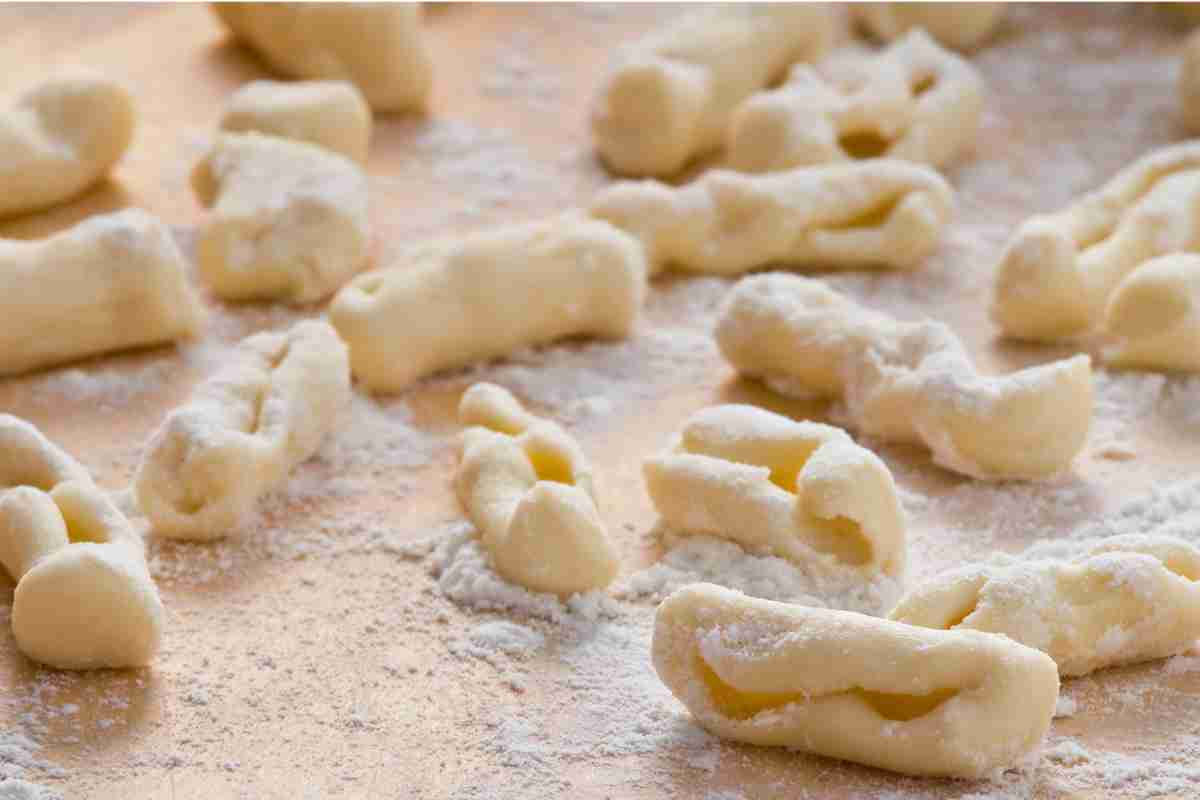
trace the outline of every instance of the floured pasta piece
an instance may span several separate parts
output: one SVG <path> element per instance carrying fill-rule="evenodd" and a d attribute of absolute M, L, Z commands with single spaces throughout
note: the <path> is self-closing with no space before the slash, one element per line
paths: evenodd
<path fill-rule="evenodd" d="M 977 46 L 990 36 L 999 25 L 1004 12 L 1004 2 L 876 2 L 872 3 L 855 3 L 850 6 L 852 17 L 875 38 L 891 42 L 914 28 L 922 28 L 944 45 L 960 50 L 967 50 Z"/>
<path fill-rule="evenodd" d="M 683 15 L 662 30 L 650 34 L 622 51 L 604 79 L 592 110 L 592 130 L 599 156 L 610 169 L 622 175 L 667 177 L 679 171 L 692 159 L 718 149 L 724 141 L 729 119 L 737 105 L 778 78 L 796 61 L 810 61 L 822 55 L 832 38 L 834 20 L 829 10 L 819 4 L 723 5 Z"/>
<path fill-rule="evenodd" d="M 144 559 L 143 542 L 125 517 L 93 482 L 86 469 L 29 423 L 14 416 L 0 414 L 0 563 L 16 582 L 11 614 L 13 631 L 19 649 L 29 658 L 56 668 L 73 669 L 137 667 L 148 664 L 158 649 L 165 620 L 164 609 Z"/>
<path fill-rule="evenodd" d="M 314 454 L 351 398 L 347 351 L 328 323 L 308 319 L 282 332 L 263 332 L 244 339 L 233 352 L 227 365 L 196 387 L 188 404 L 171 412 L 149 442 L 134 481 L 135 500 L 156 534 L 173 538 L 203 540 L 225 537 L 250 510 L 260 496 L 282 483 L 293 468 Z"/>
<path fill-rule="evenodd" d="M 258 80 L 244 85 L 232 95 L 220 122 L 220 129 L 236 133 L 255 132 L 310 143 L 347 157 L 361 164 L 367 159 L 372 126 L 371 110 L 361 92 L 351 83 L 344 81 L 316 81 L 286 82 Z"/>
<path fill-rule="evenodd" d="M 123 155 L 132 141 L 136 118 L 132 96 L 121 84 L 98 75 L 80 72 L 48 80 L 20 96 L 11 108 L 0 111 L 0 218 L 43 209 L 71 199 L 104 178 Z"/>
<path fill-rule="evenodd" d="M 0 375 L 15 374 L 112 351 L 164 343 L 198 334 L 205 318 L 200 299 L 188 282 L 186 263 L 167 226 L 144 211 L 129 209 L 92 217 L 67 230 L 39 241 L 0 240 Z"/>
<path fill-rule="evenodd" d="M 432 85 L 432 62 L 422 35 L 420 6 L 416 3 L 250 3 L 213 3 L 213 11 L 236 36 L 255 50 L 270 67 L 285 76 L 308 79 L 349 80 L 361 90 L 374 110 L 387 112 L 424 108 Z"/>
<path fill-rule="evenodd" d="M 731 290 L 720 313 L 715 335 L 722 354 L 743 376 L 766 379 L 777 390 L 843 399 L 850 422 L 863 432 L 884 439 L 923 444 L 931 450 L 936 464 L 981 479 L 1031 479 L 1049 476 L 1067 468 L 1086 440 L 1092 413 L 1091 359 L 1082 355 L 998 377 L 978 375 L 962 343 L 946 325 L 933 321 L 903 322 L 865 308 L 817 281 L 787 274 L 767 274 L 743 279 Z"/>
<path fill-rule="evenodd" d="M 1119 284 L 1107 306 L 1103 323 L 1104 330 L 1116 343 L 1104 350 L 1104 360 L 1113 366 L 1166 370 L 1200 372 L 1200 254 L 1176 253 L 1151 260 L 1139 267 Z"/>
<path fill-rule="evenodd" d="M 913 775 L 979 778 L 1014 765 L 1035 750 L 1049 727 L 1056 705 L 1059 683 L 1054 662 L 1043 653 L 995 634 L 920 628 L 847 611 L 813 608 L 758 599 L 710 584 L 692 584 L 673 593 L 658 607 L 652 645 L 653 662 L 659 677 L 704 728 L 717 735 L 750 744 L 786 747 Z"/>
<path fill-rule="evenodd" d="M 953 210 L 953 191 L 943 178 L 930 168 L 906 162 L 885 159 L 805 168 L 772 174 L 748 175 L 722 170 L 712 171 L 680 188 L 653 181 L 620 182 L 599 193 L 589 212 L 638 238 L 646 250 L 651 276 L 669 267 L 686 272 L 734 275 L 775 264 L 798 268 L 839 269 L 875 267 L 914 268 L 936 249 Z"/>
<path fill-rule="evenodd" d="M 996 273 L 992 317 L 1007 336 L 1034 341 L 1052 341 L 1087 333 L 1100 323 L 1106 307 L 1119 283 L 1146 261 L 1167 253 L 1200 251 L 1200 178 L 1200 141 L 1164 147 L 1132 163 L 1099 189 L 1085 195 L 1061 211 L 1032 217 L 1020 226 L 1008 244 Z"/>
<path fill-rule="evenodd" d="M 606 587 L 616 575 L 619 557 L 608 537 L 597 508 L 591 470 L 579 445 L 558 425 L 529 414 L 507 390 L 492 384 L 478 383 L 463 395 L 459 408 L 459 422 L 471 426 L 462 433 L 460 463 L 455 480 L 456 491 L 498 573 L 508 580 L 535 591 L 556 593 L 562 597 Z"/>
<path fill-rule="evenodd" d="M 202 277 L 220 297 L 231 300 L 278 299 L 296 303 L 313 302 L 329 295 L 366 266 L 369 245 L 368 190 L 366 175 L 354 161 L 318 146 L 255 133 L 239 134 L 221 133 L 209 154 L 199 162 L 192 174 L 192 185 L 200 202 L 213 210 L 200 229 L 196 256 Z"/>
<path fill-rule="evenodd" d="M 924 163 L 940 168 L 951 163 L 973 144 L 978 131 L 983 103 L 983 83 L 977 71 L 964 59 L 939 47 L 924 31 L 915 30 L 876 55 L 832 57 L 815 68 L 806 64 L 797 64 L 782 87 L 753 95 L 738 108 L 731 121 L 727 145 L 728 160 L 735 169 L 748 172 L 777 171 L 806 165 L 884 157 Z"/>
<path fill-rule="evenodd" d="M 401 266 L 360 275 L 336 296 L 329 310 L 330 319 L 349 346 L 354 374 L 370 391 L 397 392 L 425 375 L 511 354 L 523 346 L 546 344 L 572 335 L 622 339 L 632 332 L 646 289 L 646 261 L 637 241 L 604 222 L 564 214 L 536 223 L 501 227 L 453 239 L 440 240 L 407 256 Z"/>
<path fill-rule="evenodd" d="M 844 566 L 896 576 L 903 573 L 905 561 L 904 521 L 892 476 L 883 462 L 836 427 L 810 422 L 799 422 L 752 406 L 733 404 L 706 408 L 691 416 L 665 452 L 644 462 L 644 478 L 657 512 L 673 531 L 729 538 L 755 554 L 777 556 L 801 566 Z"/>
<path fill-rule="evenodd" d="M 1200 133 L 1200 29 L 1190 35 L 1184 44 L 1179 75 L 1179 98 L 1183 119 L 1186 125 L 1192 132 Z M 1200 5 L 1182 3 L 1173 5 L 1190 5 L 1195 7 L 1195 21 L 1200 21 Z"/>
<path fill-rule="evenodd" d="M 1107 539 L 1071 561 L 1019 561 L 1001 566 L 979 565 L 942 574 L 910 591 L 890 614 L 891 619 L 913 625 L 948 630 L 976 630 L 1003 634 L 1016 641 L 1048 653 L 1055 661 L 1062 676 L 1079 676 L 1107 667 L 1166 657 L 1187 650 L 1200 636 L 1200 550 L 1183 541 L 1169 537 L 1134 534 Z"/>

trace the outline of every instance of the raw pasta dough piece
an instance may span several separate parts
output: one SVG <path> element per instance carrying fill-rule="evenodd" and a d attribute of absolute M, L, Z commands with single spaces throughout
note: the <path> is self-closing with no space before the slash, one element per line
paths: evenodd
<path fill-rule="evenodd" d="M 778 263 L 799 268 L 829 269 L 875 267 L 914 268 L 936 248 L 953 209 L 953 191 L 941 176 L 927 167 L 889 159 L 805 168 L 767 175 L 748 175 L 722 170 L 712 171 L 696 181 L 678 188 L 653 181 L 621 182 L 599 193 L 590 212 L 637 237 L 645 248 L 652 276 L 669 266 L 682 271 L 732 275 Z"/>
<path fill-rule="evenodd" d="M 860 306 L 817 281 L 787 274 L 769 274 L 742 279 L 730 292 L 719 316 L 715 337 L 722 354 L 742 375 L 767 379 L 777 390 L 843 398 L 850 421 L 861 431 L 885 439 L 924 444 L 932 450 L 935 462 L 947 468 L 982 479 L 1029 479 L 1049 476 L 1068 467 L 1086 439 L 1092 412 L 1091 359 L 1082 355 L 998 377 L 979 376 L 960 340 L 944 325 L 935 321 L 903 322 Z"/>
<path fill-rule="evenodd" d="M 505 388 L 482 382 L 468 389 L 459 406 L 459 422 L 472 426 L 462 433 L 460 462 L 455 482 L 458 498 L 478 530 L 496 568 L 505 579 L 535 591 L 552 592 L 562 596 L 604 588 L 616 574 L 619 559 L 598 512 L 590 467 L 577 443 L 560 426 L 529 414 Z"/>
<path fill-rule="evenodd" d="M 944 45 L 961 50 L 974 48 L 991 35 L 998 26 L 1004 11 L 1004 3 L 994 2 L 934 2 L 879 2 L 875 3 L 857 3 L 851 6 L 852 14 L 856 21 L 876 38 L 886 41 L 894 41 L 912 28 L 922 28 Z"/>
<path fill-rule="evenodd" d="M 368 192 L 366 176 L 356 162 L 318 146 L 255 133 L 221 134 L 210 153 L 196 167 L 191 178 L 197 198 L 213 211 L 200 228 L 196 259 L 202 276 L 218 295 L 229 300 L 280 299 L 295 303 L 313 302 L 331 294 L 366 265 L 369 245 Z"/>
<path fill-rule="evenodd" d="M 876 55 L 833 57 L 815 68 L 803 63 L 794 67 L 783 87 L 754 95 L 741 105 L 732 118 L 727 147 L 729 162 L 736 169 L 749 172 L 777 171 L 798 166 L 880 157 L 901 159 L 943 167 L 955 160 L 976 139 L 983 103 L 983 83 L 976 70 L 962 58 L 939 47 L 924 31 L 915 30 Z"/>
<path fill-rule="evenodd" d="M 314 144 L 347 157 L 361 164 L 367 159 L 372 123 L 371 111 L 360 91 L 351 83 L 344 81 L 285 82 L 258 80 L 246 84 L 232 95 L 220 123 L 221 130 L 233 132 L 256 132 Z"/>
<path fill-rule="evenodd" d="M 292 468 L 309 458 L 334 426 L 350 397 L 348 358 L 345 346 L 327 323 L 312 320 L 299 322 L 287 331 L 258 333 L 243 340 L 230 357 L 231 362 L 196 388 L 188 404 L 171 412 L 149 443 L 134 482 L 137 503 L 156 534 L 182 539 L 213 539 L 227 535 L 250 510 L 260 496 L 283 482 Z"/>
<path fill-rule="evenodd" d="M 1050 654 L 1063 676 L 1077 676 L 1107 667 L 1166 657 L 1187 650 L 1200 635 L 1200 551 L 1181 540 L 1162 536 L 1128 535 L 1105 540 L 1071 562 L 1042 561 L 1020 562 L 1002 566 L 980 565 L 945 573 L 912 590 L 889 615 L 892 620 L 933 628 L 1001 633 L 1018 642 Z"/>
<path fill-rule="evenodd" d="M 15 374 L 110 351 L 163 343 L 197 334 L 205 317 L 198 295 L 188 282 L 185 262 L 167 226 L 142 210 L 130 209 L 107 215 L 92 217 L 65 231 L 38 242 L 0 240 L 0 375 Z"/>
<path fill-rule="evenodd" d="M 1184 45 L 1179 74 L 1179 97 L 1183 119 L 1191 131 L 1200 133 L 1200 29 L 1190 35 Z M 1193 5 L 1197 21 L 1200 21 L 1200 4 L 1171 4 L 1174 5 Z"/>
<path fill-rule="evenodd" d="M 215 3 L 212 10 L 236 36 L 254 49 L 272 69 L 288 77 L 347 80 L 360 88 L 373 109 L 384 112 L 423 108 L 432 84 L 432 63 L 422 35 L 419 3 Z"/>
<path fill-rule="evenodd" d="M 711 584 L 694 584 L 678 590 L 659 605 L 652 644 L 653 663 L 662 681 L 705 729 L 723 737 L 753 744 L 787 747 L 914 775 L 980 777 L 1011 766 L 1038 746 L 1049 726 L 1056 704 L 1059 682 L 1054 662 L 1044 654 L 998 635 L 969 631 L 941 631 L 914 627 L 848 611 L 812 608 L 752 598 Z"/>
<path fill-rule="evenodd" d="M 159 647 L 165 615 L 159 596 L 145 564 L 142 541 L 123 515 L 94 484 L 87 470 L 30 424 L 11 415 L 0 415 L 0 562 L 16 582 L 12 608 L 13 632 L 19 649 L 30 659 L 62 669 L 116 668 L 147 665 Z"/>
<path fill-rule="evenodd" d="M 849 566 L 873 573 L 902 574 L 905 561 L 904 521 L 892 477 L 886 466 L 873 453 L 855 444 L 841 429 L 812 422 L 798 422 L 752 406 L 732 404 L 703 409 L 692 416 L 664 453 L 645 462 L 644 475 L 650 496 L 663 519 L 673 530 L 729 538 L 753 552 L 781 557 L 803 567 L 814 565 Z"/>
<path fill-rule="evenodd" d="M 1032 217 L 1020 226 L 1008 244 L 996 273 L 992 318 L 1007 336 L 1036 341 L 1052 341 L 1085 333 L 1099 324 L 1110 298 L 1120 282 L 1146 261 L 1166 253 L 1200 251 L 1200 170 L 1200 142 L 1188 142 L 1151 152 L 1117 174 L 1107 184 L 1058 212 Z"/>
<path fill-rule="evenodd" d="M 1103 328 L 1117 343 L 1104 350 L 1104 360 L 1113 366 L 1200 372 L 1200 254 L 1175 253 L 1146 262 L 1119 284 L 1106 309 Z"/>
<path fill-rule="evenodd" d="M 484 360 L 502 357 L 522 347 L 548 343 L 569 336 L 626 337 L 632 332 L 646 290 L 645 259 L 638 242 L 604 222 L 566 215 L 539 222 L 484 231 L 456 240 L 441 240 L 410 257 L 402 266 L 359 276 L 336 296 L 329 311 L 331 321 L 350 347 L 353 373 L 370 391 L 398 392 L 422 376 Z"/>
<path fill-rule="evenodd" d="M 75 197 L 105 177 L 125 152 L 132 140 L 136 119 L 132 97 L 122 85 L 97 75 L 78 73 L 49 80 L 20 96 L 13 107 L 0 112 L 0 218 L 47 208 Z"/>
<path fill-rule="evenodd" d="M 690 160 L 721 147 L 731 114 L 741 101 L 781 76 L 791 63 L 820 57 L 832 37 L 833 19 L 828 9 L 816 4 L 737 5 L 731 4 L 687 14 L 663 29 L 640 40 L 623 52 L 605 77 L 592 111 L 593 136 L 602 160 L 614 171 L 629 176 L 668 176 L 681 170 Z"/>

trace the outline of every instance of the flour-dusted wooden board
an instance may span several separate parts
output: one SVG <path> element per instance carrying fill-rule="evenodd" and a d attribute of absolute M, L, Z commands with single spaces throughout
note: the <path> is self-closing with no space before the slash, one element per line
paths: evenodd
<path fill-rule="evenodd" d="M 565 345 L 473 373 L 445 376 L 377 404 L 360 397 L 339 434 L 246 529 L 223 543 L 191 546 L 150 542 L 149 555 L 171 616 L 164 651 L 150 670 L 72 675 L 40 669 L 19 656 L 5 623 L 0 630 L 0 734 L 27 733 L 41 749 L 0 748 L 0 768 L 75 798 L 711 798 L 888 798 L 1197 796 L 1193 772 L 1200 732 L 1200 680 L 1193 671 L 1156 664 L 1108 672 L 1067 685 L 1078 713 L 1054 723 L 1048 755 L 1036 769 L 999 784 L 912 780 L 822 759 L 720 743 L 701 734 L 656 682 L 648 663 L 649 600 L 622 601 L 613 618 L 553 622 L 462 608 L 438 593 L 427 561 L 401 556 L 405 542 L 445 535 L 459 515 L 451 492 L 453 409 L 459 393 L 476 377 L 498 379 L 578 434 L 602 481 L 603 509 L 622 552 L 622 585 L 661 557 L 639 465 L 691 411 L 714 402 L 745 400 L 798 416 L 824 417 L 823 405 L 783 400 L 734 377 L 712 349 L 707 333 L 723 281 L 671 279 L 656 283 L 639 336 L 626 345 Z M 997 344 L 985 316 L 989 273 L 1007 234 L 1026 215 L 1058 207 L 1148 149 L 1182 138 L 1173 94 L 1180 21 L 1149 6 L 1013 8 L 1001 34 L 974 58 L 992 87 L 977 156 L 949 174 L 960 193 L 960 216 L 942 252 L 918 275 L 858 275 L 835 280 L 862 301 L 906 317 L 929 313 L 955 326 L 987 369 L 1006 370 L 1060 356 L 1069 350 Z M 379 119 L 370 160 L 378 262 L 420 237 L 535 216 L 583 202 L 607 178 L 590 155 L 585 114 L 602 68 L 615 45 L 678 11 L 651 7 L 433 5 L 425 15 L 437 70 L 431 115 Z M 96 212 L 135 203 L 175 224 L 185 246 L 200 216 L 186 178 L 231 89 L 265 73 L 251 56 L 228 42 L 203 6 L 32 6 L 0 5 L 0 95 L 18 91 L 56 68 L 84 64 L 129 81 L 143 115 L 136 143 L 111 183 L 55 211 L 0 224 L 0 236 L 39 237 Z M 996 550 L 1012 551 L 1102 517 L 1125 502 L 1193 474 L 1200 459 L 1200 384 L 1185 379 L 1099 373 L 1096 430 L 1074 473 L 1044 486 L 983 486 L 943 472 L 913 448 L 880 448 L 904 491 L 910 519 L 912 581 Z M 213 304 L 208 332 L 200 343 L 113 357 L 0 383 L 0 409 L 29 418 L 88 465 L 103 485 L 121 496 L 148 434 L 240 336 L 322 311 Z M 533 652 L 496 653 L 494 620 L 510 620 L 545 637 Z M 2 578 L 1 609 L 11 603 L 12 583 Z"/>

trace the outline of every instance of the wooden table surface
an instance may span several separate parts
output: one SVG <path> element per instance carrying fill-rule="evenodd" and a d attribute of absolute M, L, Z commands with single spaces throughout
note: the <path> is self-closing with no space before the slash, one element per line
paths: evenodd
<path fill-rule="evenodd" d="M 603 482 L 603 510 L 622 553 L 624 578 L 661 557 L 639 467 L 689 412 L 718 401 L 749 401 L 799 417 L 824 418 L 824 406 L 785 400 L 735 378 L 709 348 L 670 348 L 704 336 L 724 281 L 657 281 L 637 340 L 625 346 L 565 345 L 526 359 L 534 370 L 552 367 L 560 387 L 506 365 L 440 377 L 392 399 L 357 399 L 351 421 L 240 534 L 210 546 L 150 542 L 149 555 L 170 615 L 164 650 L 148 670 L 65 674 L 39 668 L 18 654 L 7 625 L 0 626 L 0 731 L 26 732 L 42 745 L 35 758 L 60 770 L 27 769 L 25 777 L 72 798 L 665 798 L 1145 797 L 1145 783 L 1113 781 L 1049 761 L 1003 784 L 908 780 L 847 764 L 700 739 L 678 704 L 646 705 L 647 651 L 634 651 L 630 680 L 605 689 L 595 679 L 626 673 L 581 667 L 578 625 L 518 619 L 546 636 L 547 645 L 525 659 L 482 660 L 457 647 L 482 620 L 510 618 L 459 607 L 438 593 L 426 564 L 397 555 L 398 545 L 436 534 L 461 516 L 451 494 L 453 407 L 474 378 L 522 379 L 534 409 L 564 421 L 579 437 Z M 985 316 L 988 276 L 1008 232 L 1029 213 L 1054 209 L 1148 149 L 1182 138 L 1172 94 L 1179 22 L 1150 8 L 1043 7 L 1014 9 L 999 37 L 975 59 L 992 87 L 976 158 L 948 174 L 960 192 L 958 220 L 942 251 L 919 277 L 884 274 L 838 278 L 840 286 L 903 317 L 929 313 L 955 326 L 985 369 L 1006 370 L 1062 356 L 1069 348 L 1021 348 L 997 342 Z M 434 6 L 425 15 L 437 71 L 429 116 L 378 119 L 370 160 L 376 263 L 420 237 L 537 216 L 582 202 L 608 178 L 590 155 L 586 107 L 613 46 L 677 11 L 652 7 Z M 201 214 L 186 181 L 231 89 L 265 73 L 253 57 L 229 42 L 203 6 L 1 5 L 0 94 L 12 94 L 56 69 L 80 63 L 125 79 L 135 92 L 141 116 L 138 136 L 112 181 L 58 210 L 0 224 L 0 237 L 41 237 L 94 213 L 137 204 L 169 220 L 186 246 Z M 1146 378 L 1105 375 L 1106 419 L 1070 475 L 1044 485 L 981 486 L 940 470 L 912 448 L 879 447 L 908 499 L 913 580 L 996 550 L 1017 551 L 1048 529 L 1066 531 L 1192 473 L 1200 460 L 1200 431 L 1156 409 L 1122 408 L 1121 387 L 1142 391 Z M 79 458 L 115 493 L 125 490 L 146 437 L 241 335 L 322 313 L 321 307 L 223 306 L 210 299 L 212 318 L 201 343 L 91 360 L 67 369 L 0 382 L 0 409 L 28 418 Z M 1192 747 L 1200 730 L 1200 676 L 1166 673 L 1159 663 L 1094 675 L 1067 687 L 1081 710 L 1054 723 L 1051 742 L 1069 738 L 1111 758 Z M 596 626 L 589 642 L 644 635 L 654 604 L 629 600 Z M 1113 66 L 1110 80 L 1081 90 L 1075 62 Z M 590 412 L 573 398 L 619 381 L 621 388 Z M 1115 461 L 1106 440 L 1116 419 L 1133 457 Z M 1200 403 L 1200 386 L 1173 377 L 1163 384 L 1187 401 Z M 11 603 L 12 582 L 0 577 L 0 609 Z M 511 734 L 515 722 L 534 732 L 518 743 Z M 1197 797 L 1200 783 L 1168 796 Z M 1134 114 L 1144 125 L 1113 124 Z"/>

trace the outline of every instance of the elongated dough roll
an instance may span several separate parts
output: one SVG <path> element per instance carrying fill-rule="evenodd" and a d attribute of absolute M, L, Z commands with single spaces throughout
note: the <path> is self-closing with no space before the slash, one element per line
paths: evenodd
<path fill-rule="evenodd" d="M 945 573 L 913 589 L 890 614 L 890 619 L 931 628 L 995 632 L 1050 654 L 1062 676 L 1077 676 L 1107 667 L 1166 657 L 1187 650 L 1200 636 L 1200 551 L 1179 539 L 1159 536 L 1131 535 L 1107 539 L 1070 562 L 1043 561 L 1019 562 L 1003 566 L 979 565 Z"/>
<path fill-rule="evenodd" d="M 939 47 L 923 30 L 915 30 L 875 55 L 832 57 L 815 68 L 804 63 L 794 67 L 782 87 L 753 95 L 736 110 L 730 125 L 727 147 L 729 163 L 736 169 L 749 172 L 775 171 L 808 165 L 882 157 L 918 162 L 941 168 L 951 163 L 976 140 L 983 104 L 983 83 L 977 71 L 964 59 Z"/>
<path fill-rule="evenodd" d="M 9 415 L 0 415 L 0 563 L 17 583 L 13 599 L 12 624 L 18 647 L 31 659 L 62 669 L 117 668 L 149 664 L 159 646 L 165 615 L 157 590 L 147 570 L 141 539 L 82 466 L 29 423 Z"/>
<path fill-rule="evenodd" d="M 1037 748 L 1054 715 L 1059 683 L 1054 663 L 1047 655 L 1001 636 L 973 631 L 934 631 L 846 611 L 812 608 L 751 598 L 710 584 L 695 584 L 676 591 L 658 607 L 652 647 L 653 663 L 660 678 L 703 727 L 719 736 L 753 744 L 788 747 L 914 775 L 981 777 L 1014 764 Z"/>
<path fill-rule="evenodd" d="M 1154 151 L 1125 168 L 1100 188 L 1083 196 L 1061 211 L 1032 217 L 1019 227 L 1008 244 L 996 272 L 992 318 L 1006 336 L 1035 341 L 1053 341 L 1086 333 L 1101 322 L 1106 306 L 1121 281 L 1148 260 L 1172 252 L 1200 252 L 1200 227 L 1194 221 L 1200 217 L 1200 141 L 1191 141 Z"/>
<path fill-rule="evenodd" d="M 508 580 L 535 591 L 555 593 L 563 597 L 605 587 L 616 574 L 619 560 L 597 509 L 591 469 L 577 443 L 560 426 L 529 414 L 505 388 L 482 382 L 468 389 L 459 406 L 459 422 L 472 426 L 462 433 L 460 461 L 454 484 L 460 501 L 475 525 L 497 571 Z"/>
<path fill-rule="evenodd" d="M 861 431 L 887 439 L 924 444 L 938 464 L 970 476 L 985 479 L 1030 479 L 1048 476 L 1067 468 L 1086 440 L 1092 412 L 1091 359 L 1082 355 L 998 377 L 978 375 L 960 340 L 943 324 L 931 321 L 903 322 L 862 307 L 817 281 L 786 274 L 769 274 L 744 278 L 730 292 L 719 316 L 715 337 L 722 354 L 742 375 L 767 379 L 775 389 L 844 399 L 849 419 Z"/>
<path fill-rule="evenodd" d="M 1200 254 L 1175 253 L 1145 262 L 1118 285 L 1107 306 L 1102 329 L 1116 341 L 1104 350 L 1104 360 L 1113 366 L 1166 370 L 1200 372 Z"/>
<path fill-rule="evenodd" d="M 372 126 L 371 110 L 361 92 L 351 83 L 344 81 L 320 81 L 286 82 L 259 80 L 245 84 L 232 95 L 220 122 L 220 129 L 232 132 L 255 132 L 314 144 L 360 163 L 366 162 Z"/>
<path fill-rule="evenodd" d="M 184 259 L 165 224 L 143 211 L 131 209 L 92 218 L 46 239 L 32 242 L 0 240 L 0 375 L 15 374 L 107 352 L 163 343 L 196 335 L 202 326 L 204 314 L 200 299 L 188 282 Z"/>
<path fill-rule="evenodd" d="M 75 197 L 105 177 L 125 152 L 132 140 L 136 119 L 132 97 L 121 84 L 92 73 L 80 72 L 48 80 L 19 97 L 12 108 L 0 111 L 0 218 L 47 208 Z"/>
<path fill-rule="evenodd" d="M 685 15 L 663 29 L 646 36 L 621 53 L 601 85 L 592 111 L 592 129 L 599 156 L 612 170 L 623 175 L 666 177 L 681 170 L 690 160 L 721 147 L 730 116 L 740 101 L 780 77 L 792 62 L 815 59 L 823 53 L 832 37 L 833 19 L 828 9 L 817 4 L 798 4 L 724 5 Z"/>
<path fill-rule="evenodd" d="M 422 35 L 420 6 L 416 3 L 250 3 L 213 3 L 213 11 L 236 36 L 255 50 L 272 68 L 283 75 L 300 78 L 349 80 L 360 88 L 374 110 L 387 112 L 423 108 L 432 86 L 432 62 Z"/>
<path fill-rule="evenodd" d="M 258 333 L 243 340 L 231 356 L 230 363 L 198 386 L 188 404 L 171 412 L 148 444 L 133 485 L 138 504 L 156 534 L 181 539 L 212 539 L 224 536 L 248 513 L 258 498 L 284 481 L 292 468 L 312 456 L 351 398 L 347 350 L 329 324 L 311 320 L 298 323 L 287 331 Z"/>
<path fill-rule="evenodd" d="M 665 452 L 644 462 L 645 483 L 658 513 L 673 530 L 729 538 L 755 553 L 778 556 L 803 566 L 845 566 L 892 575 L 902 574 L 905 561 L 904 519 L 890 471 L 873 453 L 855 444 L 841 429 L 816 423 L 796 421 L 752 406 L 732 404 L 706 408 L 691 416 Z"/>
<path fill-rule="evenodd" d="M 443 241 L 412 258 L 412 263 L 359 276 L 335 297 L 329 312 L 331 322 L 349 345 L 354 376 L 371 391 L 394 392 L 433 372 L 504 356 L 521 347 L 549 343 L 568 336 L 625 337 L 632 331 L 646 291 L 645 257 L 636 241 L 604 222 L 566 215 L 539 222 L 484 231 L 457 240 Z"/>
<path fill-rule="evenodd" d="M 937 172 L 915 163 L 881 160 L 803 168 L 775 174 L 747 175 L 720 169 L 680 188 L 652 181 L 621 182 L 599 193 L 589 212 L 638 238 L 646 250 L 651 276 L 669 267 L 683 271 L 731 276 L 777 263 L 795 268 L 842 269 L 874 267 L 913 268 L 936 249 L 953 209 L 953 191 Z"/>
<path fill-rule="evenodd" d="M 196 259 L 202 276 L 218 295 L 229 300 L 280 299 L 296 303 L 312 302 L 329 295 L 366 266 L 370 237 L 367 179 L 360 167 L 349 159 L 318 146 L 255 133 L 220 135 L 210 153 L 198 163 L 191 177 L 198 200 L 213 211 L 200 228 Z"/>
<path fill-rule="evenodd" d="M 891 42 L 913 28 L 922 28 L 943 44 L 959 50 L 969 50 L 979 45 L 997 28 L 1004 12 L 1004 2 L 872 2 L 851 4 L 852 16 L 876 38 Z"/>

